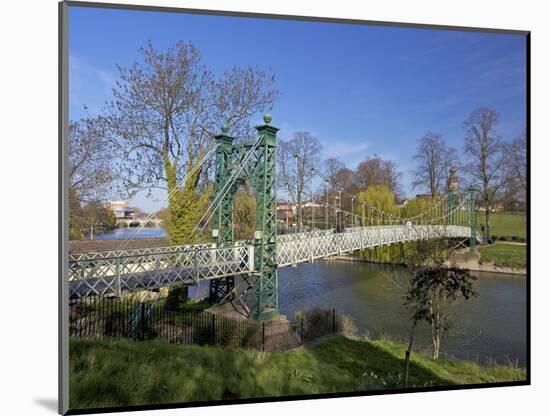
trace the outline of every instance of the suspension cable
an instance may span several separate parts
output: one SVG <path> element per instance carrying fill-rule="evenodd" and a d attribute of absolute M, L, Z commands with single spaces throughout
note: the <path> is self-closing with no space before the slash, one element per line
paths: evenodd
<path fill-rule="evenodd" d="M 193 167 L 172 190 L 168 193 L 167 198 L 168 203 L 170 200 L 180 188 L 184 187 L 186 182 L 188 178 L 193 176 L 196 172 L 204 163 L 214 152 L 217 148 L 217 144 L 214 144 L 199 160 Z M 159 211 L 157 210 L 146 217 L 145 221 L 142 221 L 139 227 L 136 228 L 134 232 L 123 241 L 119 248 L 123 250 L 136 235 L 149 221 L 152 217 L 156 215 Z"/>

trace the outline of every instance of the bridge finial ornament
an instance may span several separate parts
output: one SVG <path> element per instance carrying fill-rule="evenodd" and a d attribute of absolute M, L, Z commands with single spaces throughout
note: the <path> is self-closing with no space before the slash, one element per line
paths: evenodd
<path fill-rule="evenodd" d="M 229 126 L 227 124 L 223 124 L 221 127 L 221 131 L 223 134 L 227 134 L 229 130 Z"/>
<path fill-rule="evenodd" d="M 269 113 L 265 113 L 263 117 L 263 119 L 265 123 L 265 124 L 269 124 L 272 120 L 272 116 Z"/>

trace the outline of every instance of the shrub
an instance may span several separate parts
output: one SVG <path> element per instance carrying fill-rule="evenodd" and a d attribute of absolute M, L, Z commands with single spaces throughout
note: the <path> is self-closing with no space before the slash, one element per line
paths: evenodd
<path fill-rule="evenodd" d="M 196 319 L 192 321 L 193 342 L 200 345 L 213 344 L 234 348 L 253 348 L 261 347 L 262 337 L 261 330 L 261 326 L 256 322 L 238 321 L 220 316 L 216 316 L 209 314 L 196 315 Z"/>
<path fill-rule="evenodd" d="M 298 311 L 294 313 L 294 319 L 296 323 L 299 334 L 302 329 L 302 319 L 303 321 L 303 331 L 302 338 L 307 342 L 327 335 L 331 335 L 335 332 L 345 336 L 357 336 L 357 329 L 351 317 L 342 313 L 329 309 L 316 308 L 309 311 Z"/>
<path fill-rule="evenodd" d="M 173 286 L 170 290 L 169 290 L 165 305 L 165 309 L 169 311 L 174 311 L 179 310 L 184 308 L 188 301 L 188 286 L 185 285 Z"/>

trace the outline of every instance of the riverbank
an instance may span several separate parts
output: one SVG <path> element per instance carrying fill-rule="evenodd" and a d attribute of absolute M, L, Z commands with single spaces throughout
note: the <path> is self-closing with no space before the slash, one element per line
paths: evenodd
<path fill-rule="evenodd" d="M 206 346 L 179 346 L 159 341 L 136 342 L 129 340 L 70 340 L 70 407 L 74 409 L 228 399 L 253 398 L 293 395 L 348 392 L 403 388 L 402 380 L 404 349 L 402 345 L 385 340 L 363 341 L 334 337 L 318 345 L 281 352 L 271 353 Z M 520 381 L 526 380 L 526 370 L 509 366 L 483 367 L 471 362 L 446 359 L 434 360 L 413 352 L 411 359 L 409 387 L 441 386 Z"/>
<path fill-rule="evenodd" d="M 525 266 L 525 245 L 513 245 L 515 249 L 511 252 L 502 246 L 512 246 L 512 244 L 504 243 L 497 243 L 492 246 L 480 247 L 481 252 L 477 251 L 472 253 L 467 249 L 460 250 L 453 254 L 450 260 L 445 263 L 448 267 L 452 264 L 464 269 L 477 272 L 487 272 L 510 275 L 525 276 L 527 273 Z M 399 265 L 404 266 L 403 264 L 392 262 L 374 262 L 370 260 L 351 255 L 342 255 L 338 256 L 332 256 L 327 260 L 345 261 L 378 264 Z M 514 255 L 516 250 L 523 250 L 523 257 Z M 505 266 L 500 264 L 514 264 L 516 267 Z"/>

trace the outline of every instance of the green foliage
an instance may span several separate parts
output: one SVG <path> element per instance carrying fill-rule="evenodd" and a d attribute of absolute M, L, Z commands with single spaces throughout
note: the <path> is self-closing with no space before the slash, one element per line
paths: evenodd
<path fill-rule="evenodd" d="M 199 345 L 214 344 L 224 347 L 239 348 L 261 348 L 262 342 L 262 327 L 255 322 L 250 322 L 242 321 L 237 324 L 231 319 L 226 318 L 209 314 L 205 314 L 202 320 L 198 320 L 193 328 L 193 342 Z"/>
<path fill-rule="evenodd" d="M 443 301 L 447 304 L 454 302 L 460 296 L 467 300 L 471 297 L 476 295 L 471 282 L 477 278 L 471 276 L 468 270 L 455 267 L 446 268 L 434 267 L 426 267 L 418 270 L 412 278 L 410 282 L 410 286 L 404 298 L 404 303 L 411 308 L 414 321 L 420 321 L 424 320 L 431 324 L 432 322 L 436 302 Z M 442 321 L 438 323 L 446 330 L 448 325 L 447 317 L 443 317 Z"/>
<path fill-rule="evenodd" d="M 177 285 L 170 288 L 164 306 L 167 311 L 179 311 L 185 309 L 189 299 L 188 292 L 189 287 L 186 285 Z"/>
<path fill-rule="evenodd" d="M 166 228 L 169 238 L 170 244 L 177 245 L 192 243 L 198 241 L 200 235 L 195 228 L 205 211 L 210 197 L 212 193 L 212 188 L 210 185 L 200 196 L 198 192 L 198 177 L 200 174 L 200 169 L 188 177 L 183 188 L 181 189 L 177 187 L 177 163 L 171 163 L 166 157 L 164 165 L 167 179 L 167 184 L 168 194 L 172 196 L 168 199 L 168 214 L 166 223 Z M 189 167 L 189 172 L 193 167 Z"/>
<path fill-rule="evenodd" d="M 334 313 L 332 309 L 315 308 L 307 311 L 296 311 L 293 317 L 295 322 L 299 327 L 299 331 L 301 331 L 301 325 L 303 320 L 303 328 L 304 332 L 303 337 L 306 342 L 312 340 L 318 339 L 320 337 L 328 335 L 332 335 L 335 329 L 337 334 L 352 337 L 357 336 L 358 330 L 352 318 L 348 315 L 338 312 Z"/>
<path fill-rule="evenodd" d="M 402 208 L 401 213 L 401 217 L 406 218 L 410 218 L 426 212 L 435 205 L 436 201 L 434 199 L 425 197 L 418 197 L 407 201 L 407 204 Z M 429 213 L 423 218 L 426 219 L 435 218 L 440 214 L 435 212 L 435 209 L 434 211 Z"/>
<path fill-rule="evenodd" d="M 437 266 L 431 266 L 417 267 L 409 284 L 408 290 L 404 297 L 404 305 L 410 310 L 413 325 L 421 321 L 427 322 L 431 326 L 433 347 L 433 358 L 438 359 L 439 351 L 442 334 L 449 329 L 449 307 L 460 297 L 466 300 L 477 295 L 472 283 L 476 278 L 470 274 L 469 270 L 455 267 L 443 267 Z"/>
<path fill-rule="evenodd" d="M 416 240 L 411 242 L 400 243 L 387 246 L 379 246 L 363 250 L 359 253 L 361 258 L 370 262 L 377 263 L 406 264 L 415 257 L 417 245 Z"/>
<path fill-rule="evenodd" d="M 112 406 L 170 403 L 238 398 L 269 397 L 306 394 L 336 393 L 385 388 L 399 386 L 405 349 L 402 345 L 388 341 L 355 341 L 342 337 L 336 337 L 314 347 L 274 353 L 265 353 L 210 346 L 181 346 L 158 341 L 135 342 L 127 340 L 70 340 L 70 408 L 75 409 Z M 471 362 L 444 359 L 435 361 L 413 352 L 409 382 L 411 387 L 485 383 L 526 380 L 526 370 L 505 366 L 481 367 Z M 366 377 L 375 380 L 367 383 Z"/>
<path fill-rule="evenodd" d="M 395 216 L 399 216 L 399 208 L 395 202 L 395 195 L 387 186 L 379 185 L 368 187 L 366 191 L 362 191 L 356 196 L 359 203 L 354 206 L 354 213 L 362 216 L 362 203 L 366 203 L 367 206 L 365 216 L 374 224 L 381 224 L 380 210 Z M 371 208 L 373 207 L 377 208 L 373 215 Z"/>
<path fill-rule="evenodd" d="M 235 225 L 234 236 L 236 240 L 252 239 L 255 225 L 256 205 L 256 201 L 255 197 L 251 195 L 248 188 L 241 188 L 235 193 L 234 202 L 234 219 Z"/>
<path fill-rule="evenodd" d="M 73 189 L 69 189 L 69 240 L 79 240 L 84 238 L 83 230 L 95 226 L 101 227 L 105 229 L 112 229 L 116 227 L 116 217 L 113 211 L 102 203 L 94 201 L 83 204 L 79 199 Z"/>
<path fill-rule="evenodd" d="M 428 240 L 420 240 L 394 244 L 387 246 L 379 246 L 367 249 L 360 252 L 360 257 L 365 260 L 375 263 L 385 263 L 406 265 L 412 267 L 418 265 L 433 264 L 441 264 L 446 261 L 452 248 L 452 242 L 446 239 L 432 239 Z"/>
<path fill-rule="evenodd" d="M 479 251 L 481 255 L 480 260 L 480 264 L 488 264 L 493 263 L 499 267 L 509 267 L 519 269 L 526 268 L 526 246 L 511 244 L 494 244 L 489 246 L 480 247 Z"/>
<path fill-rule="evenodd" d="M 355 386 L 355 390 L 358 391 L 386 390 L 390 389 L 403 388 L 404 384 L 403 378 L 401 373 L 393 373 L 385 374 L 381 375 L 373 371 L 363 374 L 359 381 L 357 386 Z"/>

